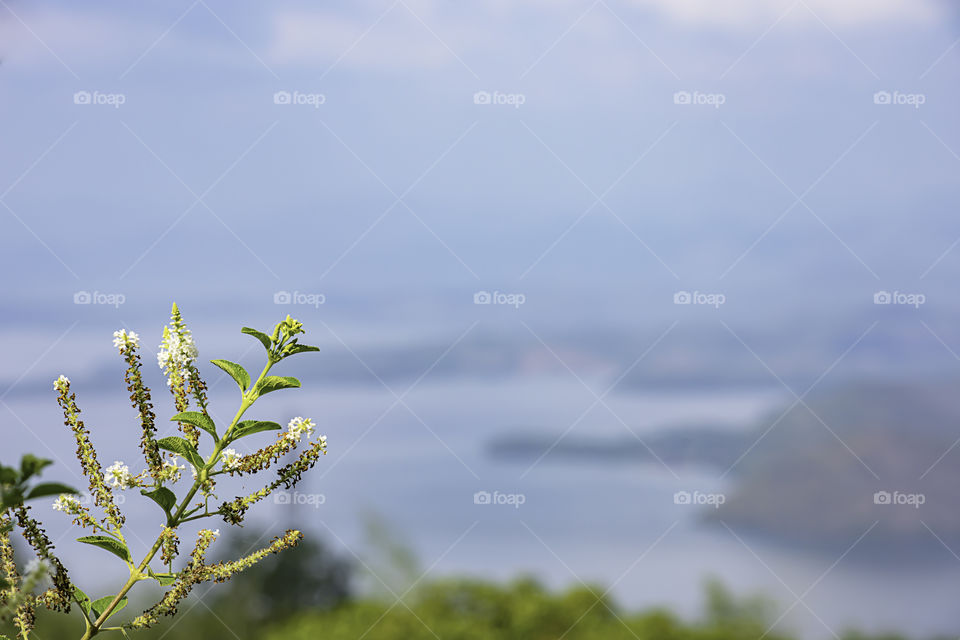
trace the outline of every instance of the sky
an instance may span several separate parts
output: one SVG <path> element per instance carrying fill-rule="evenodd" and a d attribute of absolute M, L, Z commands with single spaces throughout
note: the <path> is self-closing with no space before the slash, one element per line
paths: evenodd
<path fill-rule="evenodd" d="M 939 0 L 908 2 L 611 1 L 270 3 L 68 3 L 4 0 L 0 8 L 0 114 L 5 152 L 0 156 L 0 261 L 6 274 L 0 303 L 0 341 L 14 364 L 3 377 L 9 382 L 36 363 L 53 336 L 76 334 L 60 346 L 88 353 L 105 325 L 157 323 L 175 299 L 193 321 L 215 328 L 272 321 L 279 307 L 329 322 L 357 344 L 402 343 L 420 335 L 450 342 L 474 321 L 498 332 L 588 333 L 609 327 L 654 337 L 675 320 L 718 329 L 717 318 L 785 345 L 784 337 L 809 330 L 823 343 L 849 344 L 872 321 L 883 321 L 894 338 L 921 339 L 942 356 L 960 350 L 951 289 L 960 261 L 957 100 L 958 18 L 957 5 Z M 474 305 L 474 295 L 483 291 L 522 296 L 523 304 Z M 677 305 L 680 292 L 722 296 L 723 304 Z M 875 293 L 902 293 L 888 307 L 874 304 Z"/>

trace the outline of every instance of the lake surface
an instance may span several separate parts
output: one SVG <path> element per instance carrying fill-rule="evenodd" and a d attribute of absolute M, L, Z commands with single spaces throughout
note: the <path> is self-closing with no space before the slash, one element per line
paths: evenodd
<path fill-rule="evenodd" d="M 253 526 L 301 525 L 360 555 L 365 554 L 363 516 L 371 512 L 384 520 L 401 543 L 409 544 L 430 576 L 465 574 L 501 579 L 529 573 L 558 588 L 586 582 L 608 588 L 623 607 L 666 606 L 689 618 L 701 612 L 704 580 L 714 576 L 741 595 L 764 595 L 775 602 L 778 614 L 790 608 L 776 628 L 792 630 L 806 638 L 828 638 L 850 627 L 866 631 L 901 630 L 915 637 L 955 633 L 960 626 L 960 561 L 944 549 L 941 563 L 905 566 L 872 565 L 778 546 L 720 526 L 702 524 L 703 510 L 712 507 L 674 504 L 674 492 L 722 493 L 732 478 L 699 469 L 587 461 L 582 464 L 545 460 L 537 464 L 494 460 L 484 453 L 490 437 L 522 429 L 575 436 L 637 436 L 679 424 L 712 424 L 719 428 L 747 428 L 787 399 L 776 391 L 609 394 L 598 404 L 606 380 L 541 375 L 498 380 L 460 379 L 448 382 L 425 380 L 405 395 L 406 388 L 344 387 L 269 396 L 252 416 L 287 420 L 294 415 L 313 416 L 329 439 L 329 453 L 287 504 L 267 504 Z M 58 457 L 74 471 L 73 445 L 52 396 L 48 400 L 8 398 L 4 421 L 16 431 L 15 448 Z M 121 393 L 88 394 L 75 388 L 106 465 L 136 445 L 139 435 Z M 221 384 L 214 387 L 214 403 L 225 415 L 235 403 L 235 390 Z M 67 542 L 76 532 L 61 522 L 49 528 L 62 550 L 79 551 Z M 146 526 L 133 537 L 134 555 L 141 554 L 154 530 Z M 220 485 L 222 499 L 260 486 L 247 482 L 247 487 Z M 504 504 L 476 504 L 477 491 L 496 495 Z M 131 498 L 129 513 L 149 512 L 156 507 Z M 100 561 L 95 550 L 75 557 L 81 565 Z M 48 512 L 47 522 L 60 522 L 59 514 Z M 256 448 L 268 439 L 248 441 Z"/>

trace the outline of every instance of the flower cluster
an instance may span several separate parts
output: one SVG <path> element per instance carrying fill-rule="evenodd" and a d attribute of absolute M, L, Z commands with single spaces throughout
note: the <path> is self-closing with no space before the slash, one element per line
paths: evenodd
<path fill-rule="evenodd" d="M 52 504 L 52 508 L 57 511 L 68 513 L 72 513 L 74 510 L 79 508 L 79 503 L 73 495 L 69 494 L 61 494 Z"/>
<path fill-rule="evenodd" d="M 187 566 L 181 573 L 171 588 L 158 603 L 133 620 L 129 625 L 134 628 L 146 628 L 157 622 L 162 615 L 172 615 L 176 614 L 179 603 L 188 595 L 194 586 L 202 581 L 202 577 L 206 552 L 217 536 L 214 532 L 204 528 L 198 534 L 198 539 Z"/>
<path fill-rule="evenodd" d="M 138 352 L 139 338 L 135 333 L 121 329 L 114 333 L 114 343 L 127 363 L 127 368 L 125 376 L 132 406 L 138 411 L 137 416 L 142 428 L 141 441 L 141 448 L 146 458 L 149 474 L 155 481 L 160 482 L 163 471 L 161 457 L 155 438 L 156 432 L 155 419 L 151 399 L 150 391 L 143 382 L 140 357 Z"/>
<path fill-rule="evenodd" d="M 114 332 L 113 346 L 118 349 L 121 354 L 129 347 L 136 348 L 139 346 L 139 336 L 134 332 L 128 332 L 124 329 L 121 329 Z"/>
<path fill-rule="evenodd" d="M 73 432 L 77 445 L 76 454 L 84 474 L 88 478 L 90 491 L 96 505 L 104 509 L 106 513 L 105 523 L 117 530 L 124 525 L 124 518 L 114 501 L 112 490 L 105 480 L 95 449 L 90 441 L 90 434 L 80 417 L 80 410 L 76 403 L 76 395 L 70 393 L 70 381 L 62 374 L 53 385 L 58 392 L 58 402 L 63 410 L 66 424 Z"/>
<path fill-rule="evenodd" d="M 50 575 L 51 567 L 50 563 L 44 559 L 38 558 L 34 558 L 29 561 L 25 567 L 25 573 L 34 577 L 35 580 L 40 581 Z"/>
<path fill-rule="evenodd" d="M 234 575 L 252 566 L 269 554 L 275 554 L 284 549 L 296 546 L 303 538 L 302 534 L 295 530 L 289 530 L 282 536 L 278 536 L 266 547 L 247 556 L 234 561 L 219 563 L 205 567 L 204 580 L 213 580 L 217 582 L 224 582 Z"/>
<path fill-rule="evenodd" d="M 298 442 L 304 434 L 309 438 L 316 426 L 311 419 L 305 419 L 301 417 L 294 417 L 288 424 L 287 437 Z"/>
<path fill-rule="evenodd" d="M 234 448 L 223 449 L 221 453 L 224 469 L 229 470 L 227 471 L 238 469 L 241 457 Z"/>
<path fill-rule="evenodd" d="M 206 385 L 201 378 L 196 365 L 198 350 L 176 304 L 174 304 L 171 313 L 171 322 L 164 328 L 162 341 L 157 356 L 158 364 L 167 377 L 167 382 L 174 399 L 174 404 L 178 412 L 185 412 L 189 406 L 191 393 L 200 410 L 206 415 L 207 411 Z M 199 431 L 194 424 L 179 422 L 180 428 L 189 443 L 195 447 L 199 444 Z"/>
<path fill-rule="evenodd" d="M 259 490 L 246 496 L 238 496 L 232 501 L 223 503 L 218 511 L 227 523 L 236 525 L 242 522 L 247 510 L 253 505 L 266 497 L 282 486 L 287 489 L 294 487 L 301 479 L 303 474 L 314 466 L 321 455 L 326 455 L 326 438 L 322 437 L 299 455 L 297 459 L 277 470 L 277 479 Z"/>
<path fill-rule="evenodd" d="M 176 460 L 165 460 L 162 465 L 158 479 L 163 482 L 177 482 L 181 479 L 183 469 L 184 471 L 186 466 L 177 464 Z"/>
<path fill-rule="evenodd" d="M 126 489 L 137 485 L 136 478 L 131 474 L 128 466 L 121 461 L 115 461 L 114 464 L 106 468 L 106 479 L 114 488 Z"/>
<path fill-rule="evenodd" d="M 72 515 L 76 513 L 80 510 L 81 506 L 79 502 L 75 496 L 70 494 L 62 494 L 52 503 L 52 508 L 55 510 L 67 513 Z"/>
<path fill-rule="evenodd" d="M 29 515 L 30 508 L 21 505 L 14 510 L 18 524 L 26 541 L 36 552 L 37 557 L 48 562 L 53 568 L 52 575 L 53 587 L 44 594 L 45 604 L 51 608 L 60 611 L 69 612 L 73 589 L 66 569 L 60 561 L 52 553 L 54 546 L 52 542 L 36 520 Z"/>
<path fill-rule="evenodd" d="M 83 528 L 90 527 L 96 529 L 104 530 L 94 518 L 87 507 L 86 508 L 74 494 L 61 494 L 52 504 L 52 509 L 74 516 L 74 523 Z"/>
<path fill-rule="evenodd" d="M 173 561 L 179 554 L 179 539 L 174 529 L 165 526 L 161 535 L 162 539 L 162 546 L 161 561 L 166 565 L 171 565 Z"/>
<path fill-rule="evenodd" d="M 157 356 L 158 364 L 168 378 L 168 385 L 174 384 L 173 379 L 177 376 L 184 377 L 182 372 L 195 361 L 198 355 L 198 350 L 193 340 L 190 330 L 185 328 L 175 328 L 164 327 L 163 338 Z"/>
<path fill-rule="evenodd" d="M 265 470 L 271 465 L 296 448 L 304 436 L 311 437 L 317 425 L 309 418 L 296 417 L 289 421 L 287 429 L 278 435 L 276 442 L 253 453 L 242 457 L 234 464 L 225 469 L 232 474 L 250 474 Z M 326 437 L 321 435 L 316 440 L 324 454 L 326 449 Z"/>

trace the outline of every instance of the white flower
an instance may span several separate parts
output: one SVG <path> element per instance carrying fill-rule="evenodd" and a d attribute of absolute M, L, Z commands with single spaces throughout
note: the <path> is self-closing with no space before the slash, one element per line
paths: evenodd
<path fill-rule="evenodd" d="M 79 508 L 79 503 L 73 495 L 69 494 L 62 494 L 52 503 L 52 508 L 55 510 L 68 513 L 75 513 Z"/>
<path fill-rule="evenodd" d="M 316 426 L 310 418 L 305 419 L 301 417 L 294 417 L 288 424 L 288 428 L 287 437 L 298 442 L 305 433 L 309 437 Z"/>
<path fill-rule="evenodd" d="M 54 389 L 59 391 L 61 390 L 65 390 L 68 385 L 70 384 L 70 380 L 64 375 L 60 375 L 54 383 Z"/>
<path fill-rule="evenodd" d="M 239 467 L 240 456 L 235 449 L 229 448 L 224 450 L 220 453 L 223 460 L 224 469 L 233 470 Z"/>
<path fill-rule="evenodd" d="M 106 479 L 115 487 L 125 489 L 133 486 L 134 479 L 129 470 L 129 467 L 121 461 L 115 461 L 115 463 L 106 469 Z"/>
<path fill-rule="evenodd" d="M 160 476 L 160 480 L 176 482 L 180 480 L 183 471 L 186 467 L 182 465 L 178 465 L 175 460 L 165 460 L 161 468 Z"/>
<path fill-rule="evenodd" d="M 220 535 L 220 531 L 219 529 L 215 529 L 210 531 L 213 536 L 216 537 Z"/>
<path fill-rule="evenodd" d="M 327 441 L 327 436 L 325 435 L 320 435 L 317 440 L 320 445 L 321 450 L 325 453 L 326 453 Z"/>
<path fill-rule="evenodd" d="M 113 333 L 114 338 L 113 343 L 114 347 L 118 348 L 122 354 L 124 348 L 128 343 L 135 347 L 139 347 L 139 336 L 134 332 L 128 332 L 124 329 L 120 329 Z"/>
<path fill-rule="evenodd" d="M 34 558 L 29 561 L 25 567 L 25 575 L 34 576 L 34 580 L 40 580 L 49 575 L 50 569 L 50 565 L 46 560 L 39 558 Z"/>
<path fill-rule="evenodd" d="M 194 343 L 189 329 L 181 328 L 182 335 L 165 327 L 157 356 L 158 364 L 168 378 L 168 385 L 172 385 L 172 378 L 173 374 L 181 372 L 186 366 L 194 361 L 198 355 L 198 350 Z"/>

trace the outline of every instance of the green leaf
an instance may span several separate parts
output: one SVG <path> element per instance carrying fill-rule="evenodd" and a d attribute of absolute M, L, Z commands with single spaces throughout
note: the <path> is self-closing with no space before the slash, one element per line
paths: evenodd
<path fill-rule="evenodd" d="M 165 512 L 169 516 L 172 510 L 176 505 L 176 496 L 171 490 L 165 487 L 160 487 L 152 491 L 141 490 L 141 494 L 150 498 L 160 506 Z"/>
<path fill-rule="evenodd" d="M 99 547 L 110 552 L 124 560 L 125 562 L 132 563 L 132 559 L 129 551 L 124 544 L 112 537 L 100 535 L 94 536 L 86 536 L 77 538 L 77 541 Z"/>
<path fill-rule="evenodd" d="M 156 580 L 162 586 L 170 586 L 178 579 L 178 574 L 174 573 L 155 573 L 151 571 L 150 576 Z"/>
<path fill-rule="evenodd" d="M 269 353 L 271 348 L 272 342 L 269 336 L 262 332 L 248 327 L 243 327 L 241 330 L 242 333 L 250 335 L 258 339 Z"/>
<path fill-rule="evenodd" d="M 258 395 L 262 396 L 273 391 L 288 388 L 297 388 L 301 386 L 300 381 L 294 377 L 284 376 L 266 376 L 257 387 Z"/>
<path fill-rule="evenodd" d="M 305 352 L 316 352 L 320 351 L 320 347 L 305 345 L 298 345 L 293 345 L 290 349 L 285 352 L 287 356 Z"/>
<path fill-rule="evenodd" d="M 84 613 L 89 615 L 90 611 L 90 598 L 82 590 L 75 586 L 73 588 L 73 594 L 76 601 L 77 601 Z"/>
<path fill-rule="evenodd" d="M 33 487 L 26 497 L 27 500 L 53 495 L 70 494 L 74 494 L 79 493 L 74 489 L 64 484 L 53 482 L 48 483 L 42 483 Z"/>
<path fill-rule="evenodd" d="M 0 465 L 0 484 L 5 485 L 11 485 L 17 483 L 20 474 L 14 468 Z"/>
<path fill-rule="evenodd" d="M 0 490 L 2 497 L 2 507 L 4 511 L 8 508 L 20 506 L 24 502 L 25 498 L 24 498 L 22 489 L 19 485 Z"/>
<path fill-rule="evenodd" d="M 237 383 L 240 387 L 242 393 L 249 387 L 251 381 L 249 373 L 240 365 L 227 360 L 219 359 L 215 359 L 210 362 L 217 366 L 229 374 Z"/>
<path fill-rule="evenodd" d="M 21 480 L 26 480 L 32 476 L 40 473 L 42 469 L 54 462 L 51 460 L 39 458 L 31 454 L 25 454 L 21 460 Z"/>
<path fill-rule="evenodd" d="M 203 430 L 212 435 L 215 441 L 219 441 L 215 425 L 212 419 L 204 413 L 192 411 L 183 412 L 171 417 L 171 421 L 190 424 Z"/>
<path fill-rule="evenodd" d="M 232 437 L 233 440 L 257 433 L 270 430 L 281 430 L 281 425 L 275 422 L 255 420 L 246 420 L 237 424 Z"/>
<path fill-rule="evenodd" d="M 199 470 L 203 467 L 205 463 L 193 445 L 183 438 L 174 436 L 158 439 L 157 444 L 159 448 L 179 454 Z"/>
<path fill-rule="evenodd" d="M 113 600 L 115 596 L 105 596 L 91 603 L 91 608 L 95 617 L 98 619 L 107 608 Z M 126 606 L 128 599 L 124 597 L 120 599 L 117 605 L 113 610 L 110 615 L 114 615 Z"/>

